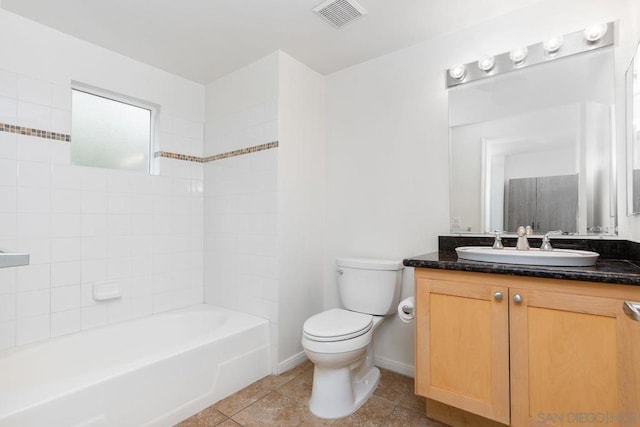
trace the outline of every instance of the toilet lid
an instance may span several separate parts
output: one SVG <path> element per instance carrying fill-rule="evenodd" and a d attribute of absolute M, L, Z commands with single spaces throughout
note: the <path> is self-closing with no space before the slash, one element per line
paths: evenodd
<path fill-rule="evenodd" d="M 369 331 L 372 327 L 372 316 L 368 314 L 359 313 L 341 309 L 331 309 L 313 316 L 306 320 L 303 327 L 303 331 L 307 338 L 316 341 L 335 341 L 344 340 L 357 337 Z"/>

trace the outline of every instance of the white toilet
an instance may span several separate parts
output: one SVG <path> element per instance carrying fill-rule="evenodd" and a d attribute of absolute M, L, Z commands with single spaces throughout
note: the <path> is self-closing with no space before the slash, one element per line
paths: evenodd
<path fill-rule="evenodd" d="M 345 309 L 331 309 L 315 315 L 306 320 L 303 327 L 302 345 L 307 356 L 314 364 L 313 388 L 309 406 L 311 411 L 319 417 L 332 419 L 346 416 L 356 411 L 373 393 L 380 380 L 380 370 L 374 366 L 373 344 L 372 339 L 375 330 L 382 322 L 385 316 L 395 314 L 400 295 L 403 265 L 400 261 L 348 258 L 340 258 L 336 260 L 338 276 L 338 287 L 341 300 Z"/>

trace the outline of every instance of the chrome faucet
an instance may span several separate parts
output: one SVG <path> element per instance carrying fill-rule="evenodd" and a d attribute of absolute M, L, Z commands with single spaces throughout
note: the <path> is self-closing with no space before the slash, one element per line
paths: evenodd
<path fill-rule="evenodd" d="M 516 246 L 516 250 L 525 251 L 529 250 L 530 246 L 528 241 L 527 236 L 531 234 L 532 230 L 530 226 L 525 227 L 520 225 L 517 230 L 517 235 L 518 237 Z"/>
<path fill-rule="evenodd" d="M 498 230 L 495 230 L 493 233 L 495 234 L 495 238 L 494 242 L 492 246 L 493 249 L 503 249 L 504 247 L 501 238 L 501 234 L 502 232 Z"/>
<path fill-rule="evenodd" d="M 553 230 L 555 231 L 550 231 L 545 234 L 543 238 L 541 247 L 540 248 L 541 251 L 551 251 L 554 249 L 553 248 L 550 242 L 550 236 L 553 235 L 561 235 L 563 231 L 559 230 Z"/>

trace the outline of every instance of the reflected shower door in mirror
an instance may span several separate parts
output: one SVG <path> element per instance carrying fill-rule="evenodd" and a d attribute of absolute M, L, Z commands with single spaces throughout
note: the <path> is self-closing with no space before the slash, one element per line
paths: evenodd
<path fill-rule="evenodd" d="M 530 225 L 538 235 L 555 229 L 574 234 L 616 234 L 614 162 L 612 145 L 614 124 L 614 61 L 612 48 L 603 49 L 567 57 L 454 88 L 449 90 L 450 157 L 451 186 L 450 191 L 451 233 L 483 233 L 501 229 L 512 234 L 519 225 Z"/>
<path fill-rule="evenodd" d="M 640 214 L 640 46 L 639 44 L 630 65 L 626 72 L 626 115 L 627 137 L 627 215 Z"/>

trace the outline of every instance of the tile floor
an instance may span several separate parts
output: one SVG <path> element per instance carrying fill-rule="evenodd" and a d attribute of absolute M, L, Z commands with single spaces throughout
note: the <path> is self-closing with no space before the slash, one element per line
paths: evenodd
<path fill-rule="evenodd" d="M 308 361 L 279 376 L 269 376 L 226 398 L 178 424 L 178 427 L 193 427 L 216 426 L 224 427 L 241 426 L 367 426 L 375 427 L 414 426 L 442 427 L 445 425 L 425 417 L 425 400 L 413 394 L 413 379 L 382 369 L 382 379 L 373 396 L 357 411 L 349 417 L 336 420 L 326 420 L 316 417 L 309 411 L 307 403 L 311 394 L 313 371 L 313 365 Z"/>

